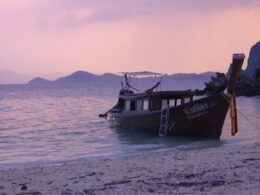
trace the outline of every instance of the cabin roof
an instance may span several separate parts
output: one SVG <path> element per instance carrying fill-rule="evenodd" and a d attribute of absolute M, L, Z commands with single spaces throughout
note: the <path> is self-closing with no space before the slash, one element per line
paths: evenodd
<path fill-rule="evenodd" d="M 154 72 L 148 71 L 140 71 L 138 72 L 119 72 L 122 74 L 130 76 L 139 77 L 156 76 L 154 77 L 159 76 L 163 76 L 164 74 Z"/>
<path fill-rule="evenodd" d="M 144 98 L 153 97 L 166 98 L 171 99 L 171 98 L 175 99 L 180 98 L 191 97 L 195 95 L 195 93 L 194 92 L 190 90 L 185 90 L 187 91 L 168 91 L 150 92 L 139 93 L 123 95 L 118 96 L 123 99 L 135 99 Z"/>

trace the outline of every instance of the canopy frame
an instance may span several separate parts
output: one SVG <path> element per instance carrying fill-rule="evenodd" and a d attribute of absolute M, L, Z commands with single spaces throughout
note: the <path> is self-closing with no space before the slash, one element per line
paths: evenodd
<path fill-rule="evenodd" d="M 125 86 L 122 81 L 121 83 L 122 87 L 123 90 L 127 90 L 127 91 L 132 89 L 139 92 L 141 91 L 135 88 L 136 87 L 131 86 L 130 82 L 132 78 L 146 78 L 150 77 L 159 78 L 159 81 L 152 87 L 145 91 L 153 91 L 155 88 L 157 92 L 159 85 L 161 90 L 162 77 L 167 75 L 165 74 L 164 74 L 148 71 L 141 71 L 139 72 L 119 72 L 124 75 L 125 81 Z"/>

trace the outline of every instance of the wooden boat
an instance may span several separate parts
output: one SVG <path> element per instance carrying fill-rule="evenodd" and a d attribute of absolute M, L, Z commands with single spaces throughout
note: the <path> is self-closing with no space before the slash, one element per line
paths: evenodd
<path fill-rule="evenodd" d="M 100 115 L 100 117 L 105 117 L 115 126 L 132 129 L 133 128 L 141 131 L 158 132 L 160 136 L 172 135 L 191 136 L 198 136 L 219 139 L 226 116 L 231 104 L 232 127 L 232 134 L 237 133 L 237 128 L 235 104 L 235 97 L 234 90 L 236 83 L 239 74 L 245 57 L 244 54 L 233 54 L 232 70 L 226 90 L 222 93 L 204 97 L 195 98 L 197 91 L 154 91 L 160 85 L 160 81 L 153 87 L 141 93 L 135 93 L 130 89 L 133 89 L 129 82 L 130 76 L 149 75 L 153 74 L 158 77 L 163 75 L 157 73 L 145 72 L 124 73 L 125 79 L 125 83 L 122 87 L 117 104 L 105 114 Z"/>

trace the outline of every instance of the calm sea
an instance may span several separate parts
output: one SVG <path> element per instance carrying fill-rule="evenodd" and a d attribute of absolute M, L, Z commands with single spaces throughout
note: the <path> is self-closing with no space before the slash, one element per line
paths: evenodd
<path fill-rule="evenodd" d="M 149 152 L 172 149 L 191 149 L 203 147 L 220 147 L 224 144 L 242 144 L 248 142 L 252 142 L 260 139 L 260 97 L 239 97 L 237 101 L 239 124 L 239 134 L 233 138 L 230 134 L 230 121 L 228 116 L 224 126 L 222 135 L 220 140 L 207 140 L 188 138 L 161 137 L 152 135 L 143 134 L 140 132 L 132 132 L 122 129 L 112 129 L 106 120 L 97 116 L 101 113 L 103 113 L 116 103 L 118 92 L 120 85 L 114 84 L 106 84 L 90 83 L 83 85 L 36 87 L 24 85 L 10 85 L 0 86 L 0 169 L 4 169 L 12 167 L 23 167 L 75 161 L 87 159 L 113 157 L 141 154 Z M 203 87 L 203 81 L 199 80 L 189 81 L 179 80 L 167 88 L 177 89 L 198 88 Z"/>

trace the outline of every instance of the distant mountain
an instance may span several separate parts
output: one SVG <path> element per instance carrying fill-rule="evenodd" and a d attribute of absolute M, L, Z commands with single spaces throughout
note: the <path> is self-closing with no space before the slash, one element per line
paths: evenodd
<path fill-rule="evenodd" d="M 106 73 L 102 75 L 96 75 L 88 72 L 82 71 L 77 71 L 67 76 L 56 79 L 58 80 L 51 81 L 46 79 L 40 78 L 36 78 L 27 83 L 30 85 L 42 85 L 49 84 L 47 85 L 54 84 L 76 84 L 80 83 L 97 82 L 118 82 L 123 79 L 123 77 L 115 74 L 110 73 Z M 211 76 L 215 76 L 216 72 L 207 72 L 199 74 L 191 73 L 192 74 L 186 73 L 181 73 L 177 74 L 169 75 L 165 78 L 168 80 L 195 80 L 193 79 L 209 80 Z M 147 81 L 151 80 L 146 78 L 146 82 Z"/>
<path fill-rule="evenodd" d="M 245 71 L 246 75 L 252 78 L 253 77 L 256 70 L 259 69 L 260 69 L 260 42 L 258 42 L 253 46 L 251 47 L 253 48 L 251 48 L 248 60 L 248 64 L 246 69 Z"/>
<path fill-rule="evenodd" d="M 28 82 L 29 85 L 46 85 L 51 83 L 53 81 L 50 81 L 46 79 L 38 77 L 35 78 Z"/>
<path fill-rule="evenodd" d="M 6 70 L 0 70 L 0 84 L 24 84 L 31 80 L 33 77 L 34 76 L 24 74 L 20 74 L 12 71 Z"/>
<path fill-rule="evenodd" d="M 55 80 L 65 75 L 64 73 L 56 72 L 52 73 L 46 74 L 38 74 L 34 76 L 44 78 L 46 79 L 49 80 Z"/>
<path fill-rule="evenodd" d="M 101 77 L 106 80 L 115 80 L 122 79 L 122 76 L 117 75 L 112 73 L 106 73 L 100 76 Z"/>
<path fill-rule="evenodd" d="M 82 71 L 78 71 L 76 72 L 75 72 L 68 76 L 62 77 L 54 81 L 56 83 L 77 83 L 92 81 L 98 78 L 98 76 L 94 74 L 88 72 Z"/>
<path fill-rule="evenodd" d="M 212 78 L 210 77 L 215 76 L 216 72 L 212 72 L 208 71 L 210 72 L 200 73 L 202 74 L 190 73 L 181 73 L 170 75 L 168 76 L 172 79 L 181 80 L 185 80 L 200 79 L 207 79 L 205 80 Z"/>
<path fill-rule="evenodd" d="M 202 76 L 206 78 L 211 78 L 211 77 L 216 75 L 216 72 L 210 71 L 202 73 L 199 75 Z"/>
<path fill-rule="evenodd" d="M 6 85 L 7 84 L 25 84 L 31 81 L 35 76 L 37 79 L 41 78 L 45 78 L 45 79 L 42 80 L 50 79 L 51 80 L 59 78 L 62 74 L 63 73 L 59 73 L 43 74 L 36 74 L 36 77 L 35 75 L 23 74 L 12 71 L 7 70 L 3 69 L 1 70 L 0 71 L 0 85 L 2 84 Z M 37 83 L 41 83 L 41 81 L 37 81 L 36 79 Z"/>

